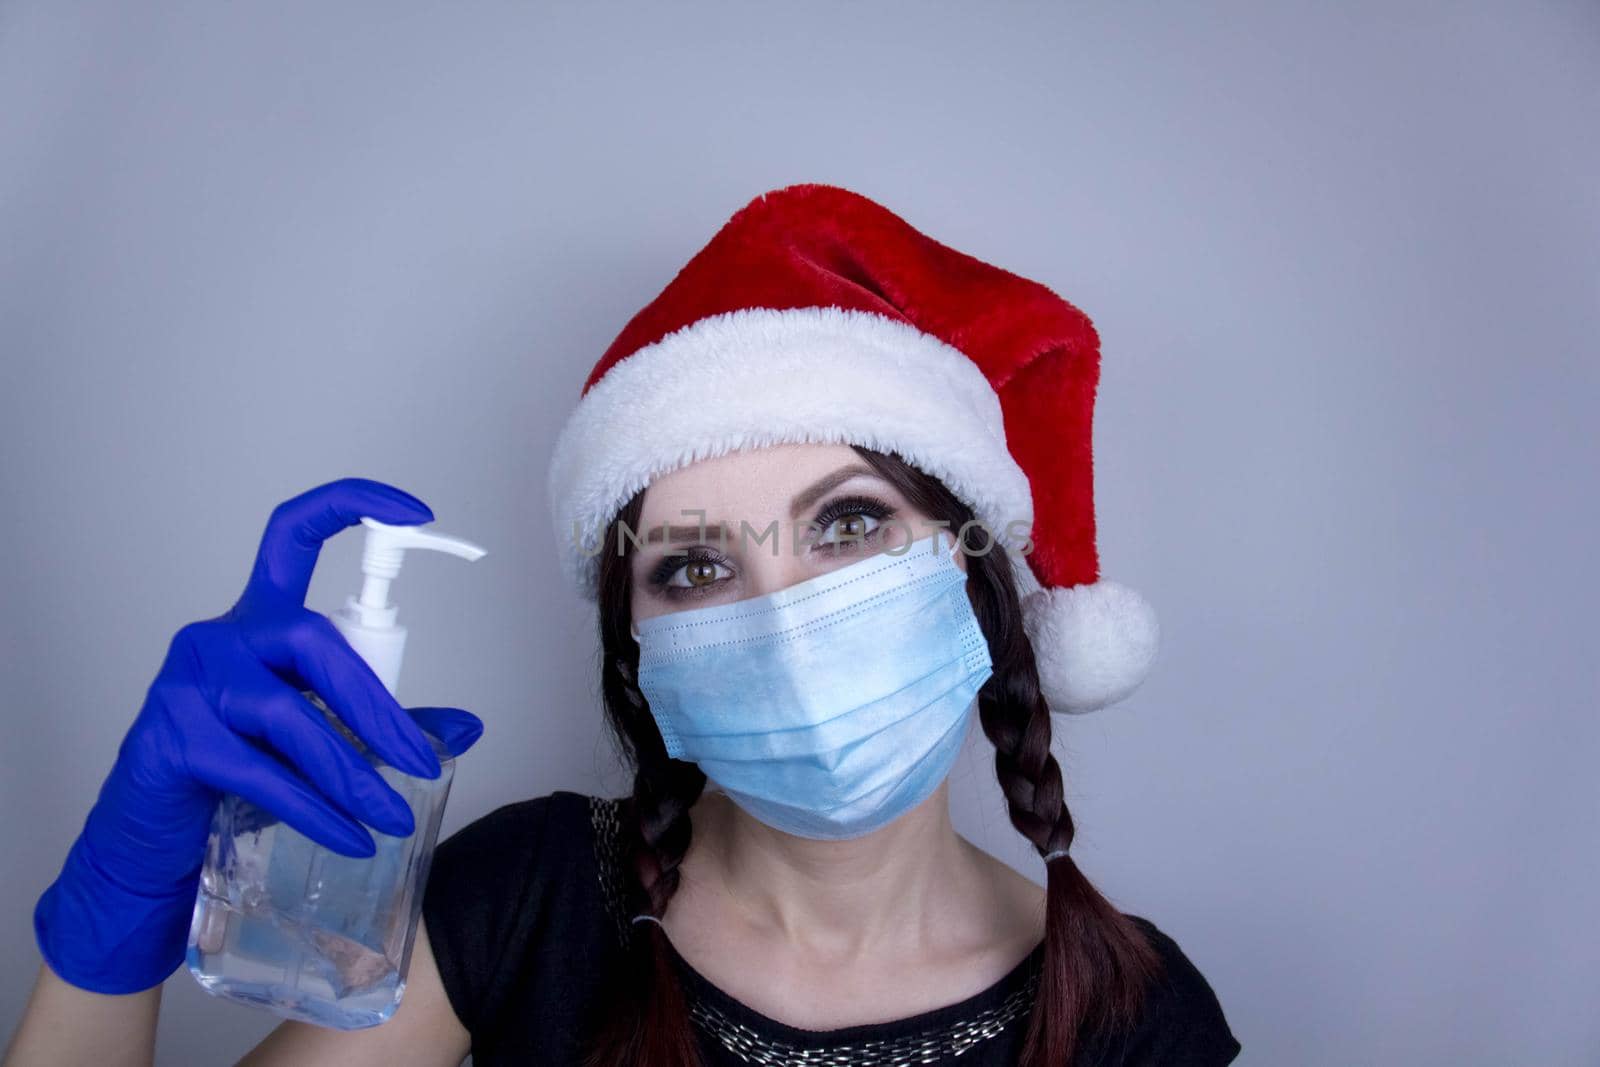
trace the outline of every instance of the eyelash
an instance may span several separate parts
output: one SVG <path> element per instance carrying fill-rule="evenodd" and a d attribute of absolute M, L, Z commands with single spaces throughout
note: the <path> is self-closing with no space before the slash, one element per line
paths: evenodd
<path fill-rule="evenodd" d="M 864 515 L 880 522 L 894 514 L 894 509 L 879 499 L 864 495 L 853 495 L 838 498 L 829 502 L 813 521 L 814 526 L 825 532 L 840 518 L 850 515 Z M 880 526 L 851 541 L 864 541 L 875 535 Z M 827 548 L 820 546 L 834 543 L 822 542 L 818 547 L 824 551 L 837 551 L 837 547 Z"/>
<path fill-rule="evenodd" d="M 837 554 L 841 545 L 853 546 L 871 542 L 880 531 L 882 521 L 895 515 L 894 509 L 882 500 L 867 495 L 852 495 L 834 499 L 827 504 L 811 523 L 823 534 L 840 518 L 851 515 L 863 515 L 878 521 L 880 525 L 856 538 L 843 541 L 813 543 L 812 550 Z M 706 562 L 726 566 L 726 557 L 707 546 L 695 545 L 688 547 L 684 553 L 668 554 L 648 575 L 648 583 L 669 599 L 693 598 L 706 595 L 716 582 L 700 586 L 677 586 L 669 584 L 670 580 L 690 562 Z"/>

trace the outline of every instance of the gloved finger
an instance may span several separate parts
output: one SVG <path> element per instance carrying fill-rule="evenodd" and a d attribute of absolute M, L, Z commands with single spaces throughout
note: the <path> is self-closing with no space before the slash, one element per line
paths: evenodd
<path fill-rule="evenodd" d="M 403 797 L 395 791 L 345 737 L 341 736 L 317 707 L 255 659 L 235 664 L 215 701 L 226 725 L 246 736 L 266 743 L 347 814 L 365 821 L 382 832 L 397 836 L 408 836 L 415 828 L 413 814 Z"/>
<path fill-rule="evenodd" d="M 304 602 L 323 541 L 345 528 L 359 523 L 362 515 L 396 525 L 418 524 L 434 520 L 433 512 L 421 500 L 393 486 L 369 479 L 350 477 L 326 483 L 280 503 L 271 514 L 262 536 L 247 588 L 261 584 L 269 585 L 298 604 Z"/>
<path fill-rule="evenodd" d="M 452 757 L 459 756 L 474 744 L 483 733 L 484 725 L 479 717 L 463 709 L 430 706 L 407 709 L 416 723 L 442 742 Z"/>
<path fill-rule="evenodd" d="M 183 756 L 193 778 L 215 790 L 236 794 L 260 808 L 271 812 L 307 837 L 341 854 L 366 858 L 376 853 L 376 844 L 368 831 L 358 822 L 339 811 L 274 757 L 258 750 L 207 712 L 204 717 L 214 723 L 214 731 L 194 740 Z M 190 699 L 204 703 L 199 693 L 176 695 L 177 700 Z"/>
<path fill-rule="evenodd" d="M 394 698 L 368 665 L 326 617 L 307 608 L 286 635 L 293 668 L 349 728 L 383 760 L 406 773 L 430 779 L 439 776 L 441 767 L 424 733 Z"/>

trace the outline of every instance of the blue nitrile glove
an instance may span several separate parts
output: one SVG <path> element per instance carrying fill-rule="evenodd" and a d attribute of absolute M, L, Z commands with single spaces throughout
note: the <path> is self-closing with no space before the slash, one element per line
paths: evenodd
<path fill-rule="evenodd" d="M 441 768 L 421 729 L 437 736 L 453 756 L 468 749 L 482 733 L 482 721 L 465 710 L 435 707 L 403 709 L 328 619 L 303 605 L 322 541 L 367 515 L 391 524 L 417 524 L 434 518 L 426 504 L 394 487 L 368 479 L 348 478 L 327 483 L 280 504 L 269 518 L 247 586 L 235 606 L 222 615 L 180 628 L 56 881 L 42 895 L 33 914 L 37 943 L 50 969 L 72 985 L 100 993 L 131 993 L 162 983 L 183 961 L 212 814 L 224 792 L 237 793 L 328 848 L 355 857 L 375 854 L 375 842 L 357 818 L 388 834 L 403 836 L 414 830 L 410 808 L 299 690 L 312 690 L 384 761 L 411 775 L 436 778 Z"/>

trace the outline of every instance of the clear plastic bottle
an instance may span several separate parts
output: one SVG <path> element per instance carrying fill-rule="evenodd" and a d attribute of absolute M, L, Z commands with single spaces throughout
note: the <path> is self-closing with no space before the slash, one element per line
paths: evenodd
<path fill-rule="evenodd" d="M 347 857 L 317 844 L 272 814 L 233 794 L 223 797 L 213 819 L 191 928 L 187 958 L 190 971 L 208 992 L 315 1024 L 348 1030 L 377 1025 L 393 1015 L 402 997 L 429 867 L 455 767 L 444 745 L 430 736 L 442 770 L 437 779 L 416 778 L 384 763 L 337 718 L 314 692 L 304 694 L 407 802 L 414 816 L 414 833 L 399 838 L 368 827 L 378 849 L 373 857 Z M 472 561 L 485 553 L 475 544 L 411 526 L 392 526 L 364 517 L 368 531 L 363 560 L 364 585 L 360 598 L 352 596 L 332 621 L 393 694 L 404 652 L 406 629 L 395 624 L 396 609 L 387 603 L 388 584 L 398 573 L 406 548 L 442 550 Z"/>

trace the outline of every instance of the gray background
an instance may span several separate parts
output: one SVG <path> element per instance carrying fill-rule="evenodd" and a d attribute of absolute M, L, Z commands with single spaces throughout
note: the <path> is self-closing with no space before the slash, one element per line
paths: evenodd
<path fill-rule="evenodd" d="M 599 732 L 591 612 L 559 582 L 542 490 L 546 459 L 586 371 L 624 323 L 751 196 L 794 181 L 831 181 L 873 196 L 946 243 L 1051 285 L 1094 317 L 1106 345 L 1095 440 L 1104 572 L 1145 592 L 1162 616 L 1165 643 L 1152 679 L 1125 705 L 1059 725 L 1082 862 L 1115 902 L 1164 926 L 1211 980 L 1252 1064 L 1591 1064 L 1600 1061 L 1594 519 L 1600 235 L 1600 11 L 1591 3 L 1170 6 L 1161 12 L 978 3 L 836 5 L 807 4 L 9 4 L 0 9 L 0 293 L 4 742 L 0 742 L 0 1031 L 10 1032 L 35 974 L 30 908 L 61 862 L 175 629 L 232 603 L 274 503 L 348 473 L 392 481 L 431 503 L 441 528 L 482 542 L 485 560 L 414 559 L 397 589 L 413 641 L 401 695 L 409 703 L 458 703 L 483 715 L 491 740 L 462 760 L 445 830 L 505 802 L 555 789 L 622 789 Z M 207 997 L 183 970 L 167 983 L 160 1062 L 217 1063 L 243 1053 L 274 1020 Z M 1037 877 L 1037 859 L 1006 823 L 986 744 L 979 734 L 954 774 L 961 830 Z M 348 532 L 326 550 L 309 603 L 330 612 L 353 587 L 359 536 Z"/>

